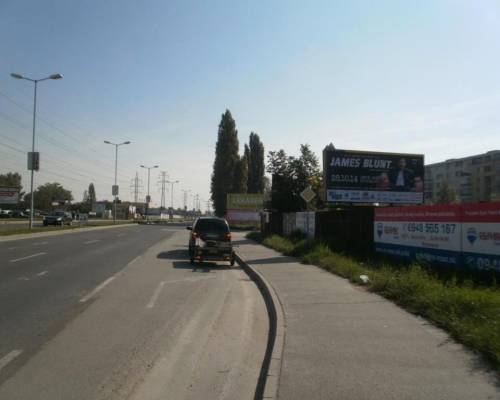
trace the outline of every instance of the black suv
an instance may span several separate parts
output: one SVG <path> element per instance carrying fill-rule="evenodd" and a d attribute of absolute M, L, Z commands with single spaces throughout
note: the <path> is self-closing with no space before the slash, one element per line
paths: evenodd
<path fill-rule="evenodd" d="M 231 235 L 228 223 L 225 219 L 210 217 L 201 217 L 196 220 L 192 227 L 187 227 L 191 232 L 189 242 L 189 254 L 191 263 L 194 264 L 195 259 L 201 262 L 205 260 L 220 261 L 229 261 L 232 267 L 235 262 L 235 257 L 231 241 Z"/>

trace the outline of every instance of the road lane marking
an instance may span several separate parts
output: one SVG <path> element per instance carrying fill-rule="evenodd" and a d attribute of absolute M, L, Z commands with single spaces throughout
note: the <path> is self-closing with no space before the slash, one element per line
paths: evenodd
<path fill-rule="evenodd" d="M 45 245 L 49 243 L 46 241 L 42 242 L 39 242 L 32 244 L 36 246 L 41 245 Z"/>
<path fill-rule="evenodd" d="M 16 349 L 17 350 L 13 350 L 6 355 L 4 357 L 0 358 L 0 371 L 9 363 L 12 361 L 22 353 L 22 350 Z"/>
<path fill-rule="evenodd" d="M 90 244 L 95 243 L 101 241 L 97 239 L 94 240 L 90 240 L 83 243 L 86 244 Z"/>
<path fill-rule="evenodd" d="M 29 281 L 29 278 L 24 276 L 20 277 L 18 277 L 18 280 L 25 281 Z"/>
<path fill-rule="evenodd" d="M 100 291 L 112 281 L 116 278 L 114 277 L 110 277 L 99 285 L 91 292 L 85 296 L 80 299 L 79 302 L 82 303 L 87 301 L 96 294 Z"/>
<path fill-rule="evenodd" d="M 12 263 L 13 263 L 24 260 L 36 257 L 47 254 L 46 252 L 41 252 L 39 253 L 38 253 L 23 257 L 11 260 L 9 261 Z"/>
<path fill-rule="evenodd" d="M 117 235 L 115 236 L 117 237 L 121 237 L 127 235 L 125 233 L 121 233 Z"/>
<path fill-rule="evenodd" d="M 11 248 L 7 248 L 7 250 L 13 250 L 17 248 L 18 247 L 9 247 Z"/>
<path fill-rule="evenodd" d="M 47 274 L 49 272 L 47 271 L 42 271 L 36 275 L 41 276 L 43 276 Z"/>
<path fill-rule="evenodd" d="M 165 281 L 161 281 L 155 290 L 149 302 L 146 307 L 147 308 L 153 308 L 166 282 Z"/>

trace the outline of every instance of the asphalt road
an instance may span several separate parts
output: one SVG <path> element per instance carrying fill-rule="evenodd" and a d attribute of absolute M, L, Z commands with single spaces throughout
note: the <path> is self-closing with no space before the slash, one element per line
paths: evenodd
<path fill-rule="evenodd" d="M 264 303 L 254 283 L 238 268 L 209 264 L 194 269 L 186 259 L 187 232 L 181 227 L 135 225 L 63 235 L 0 242 L 0 399 L 202 399 L 253 399 L 267 340 L 268 322 Z"/>

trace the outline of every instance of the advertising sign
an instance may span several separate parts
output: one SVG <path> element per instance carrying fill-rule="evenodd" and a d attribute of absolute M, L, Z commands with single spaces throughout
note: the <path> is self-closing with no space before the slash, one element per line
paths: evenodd
<path fill-rule="evenodd" d="M 424 156 L 416 154 L 405 154 L 332 149 L 326 148 L 323 153 L 324 175 L 327 202 L 332 203 L 340 202 L 357 203 L 385 203 L 408 204 L 423 204 L 424 176 Z"/>
<path fill-rule="evenodd" d="M 473 204 L 464 204 L 462 207 L 462 244 L 463 258 L 465 265 L 479 269 L 492 269 L 500 271 L 500 202 L 495 203 Z"/>
<path fill-rule="evenodd" d="M 426 206 L 390 207 L 375 209 L 374 233 L 375 251 L 424 262 L 452 265 L 459 265 L 461 260 L 461 226 L 460 222 L 461 212 L 460 206 L 456 205 L 446 206 Z"/>
<path fill-rule="evenodd" d="M 226 215 L 226 219 L 231 223 L 232 222 L 259 222 L 260 220 L 260 214 L 259 212 L 251 211 L 229 210 L 228 210 Z"/>
<path fill-rule="evenodd" d="M 19 188 L 17 187 L 0 187 L 0 204 L 17 204 L 19 201 Z"/>
<path fill-rule="evenodd" d="M 264 206 L 264 194 L 232 193 L 227 193 L 227 210 L 243 210 L 262 211 Z"/>

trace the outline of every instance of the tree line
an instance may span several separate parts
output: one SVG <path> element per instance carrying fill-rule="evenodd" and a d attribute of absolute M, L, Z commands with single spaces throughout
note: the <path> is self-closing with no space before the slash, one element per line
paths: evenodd
<path fill-rule="evenodd" d="M 74 200 L 73 194 L 70 190 L 66 189 L 58 182 L 48 182 L 37 187 L 34 193 L 34 207 L 38 210 L 49 210 L 54 208 L 53 203 L 58 202 L 69 203 Z M 16 205 L 0 205 L 5 209 L 14 209 L 18 208 L 29 209 L 31 201 L 31 193 L 27 193 L 23 192 L 22 177 L 18 172 L 8 172 L 0 175 L 0 186 L 11 187 L 17 187 L 20 191 L 19 198 L 20 202 Z M 83 202 L 74 204 L 72 208 L 76 208 L 81 212 L 90 212 L 96 203 L 96 195 L 94 183 L 90 183 L 88 189 L 85 193 Z"/>

